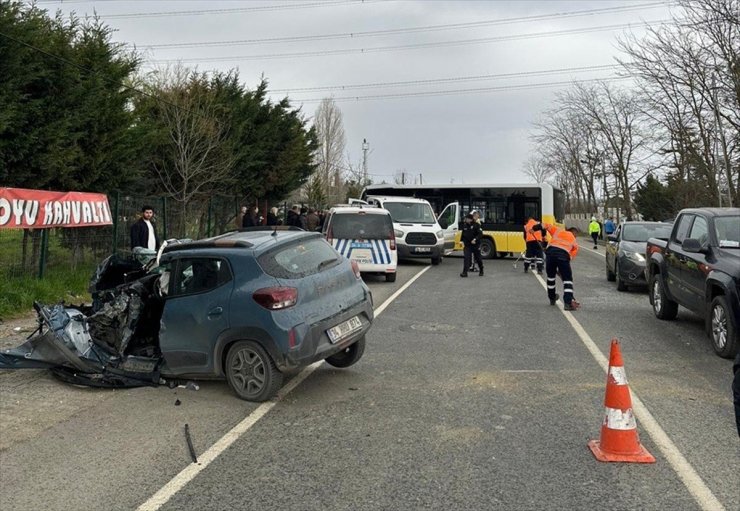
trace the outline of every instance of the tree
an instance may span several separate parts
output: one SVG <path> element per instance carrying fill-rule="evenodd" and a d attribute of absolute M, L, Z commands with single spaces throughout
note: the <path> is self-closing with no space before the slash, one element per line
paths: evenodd
<path fill-rule="evenodd" d="M 651 174 L 648 174 L 644 185 L 638 185 L 634 201 L 638 210 L 645 220 L 654 221 L 661 221 L 674 217 L 677 211 L 670 195 L 670 190 Z"/>
<path fill-rule="evenodd" d="M 314 126 L 316 133 L 318 147 L 316 153 L 316 171 L 320 176 L 325 188 L 325 194 L 331 203 L 341 202 L 341 178 L 345 166 L 343 165 L 346 142 L 341 111 L 332 98 L 326 98 L 321 101 L 316 111 L 314 119 Z"/>
<path fill-rule="evenodd" d="M 535 156 L 533 155 L 528 158 L 524 164 L 522 172 L 534 182 L 537 183 L 544 183 L 553 177 L 555 173 L 553 168 L 546 163 L 540 156 Z"/>

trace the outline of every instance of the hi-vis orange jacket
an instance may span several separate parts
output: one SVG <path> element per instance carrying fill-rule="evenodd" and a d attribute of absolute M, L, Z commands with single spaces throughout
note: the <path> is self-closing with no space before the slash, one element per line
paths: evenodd
<path fill-rule="evenodd" d="M 538 230 L 533 230 L 534 226 L 540 223 L 531 218 L 524 226 L 524 236 L 526 242 L 537 241 L 541 242 L 543 238 L 542 231 Z"/>
<path fill-rule="evenodd" d="M 575 236 L 571 232 L 553 225 L 544 224 L 543 226 L 550 234 L 552 238 L 549 243 L 549 247 L 555 247 L 563 250 L 567 252 L 572 260 L 576 257 L 579 249 Z"/>

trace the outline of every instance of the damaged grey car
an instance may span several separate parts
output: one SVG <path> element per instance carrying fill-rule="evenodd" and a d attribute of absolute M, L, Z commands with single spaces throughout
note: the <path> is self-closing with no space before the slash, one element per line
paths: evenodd
<path fill-rule="evenodd" d="M 322 359 L 336 367 L 350 367 L 362 357 L 365 347 L 365 336 L 373 320 L 372 298 L 355 264 L 339 255 L 320 235 L 290 228 L 276 229 L 255 228 L 198 241 L 186 240 L 167 244 L 146 266 L 136 259 L 111 256 L 100 265 L 91 282 L 92 304 L 79 306 L 35 304 L 39 328 L 21 346 L 0 352 L 0 369 L 49 368 L 57 378 L 72 384 L 115 388 L 165 384 L 182 379 L 225 379 L 239 398 L 262 402 L 274 396 L 282 385 L 283 374 Z"/>

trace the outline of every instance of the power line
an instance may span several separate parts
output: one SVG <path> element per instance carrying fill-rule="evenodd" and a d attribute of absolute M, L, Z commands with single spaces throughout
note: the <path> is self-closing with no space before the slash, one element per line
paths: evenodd
<path fill-rule="evenodd" d="M 646 22 L 609 25 L 583 28 L 510 35 L 462 40 L 445 41 L 377 47 L 311 51 L 301 52 L 266 54 L 233 56 L 227 57 L 199 57 L 180 59 L 159 59 L 151 60 L 152 63 L 191 62 L 218 62 L 227 61 L 266 60 L 288 58 L 297 58 L 315 56 L 330 56 L 346 54 L 360 54 L 404 50 L 459 46 L 507 41 L 531 39 L 535 38 L 598 32 L 628 28 L 646 26 L 663 23 L 669 20 L 655 20 Z"/>
<path fill-rule="evenodd" d="M 380 82 L 364 84 L 356 84 L 278 89 L 270 89 L 270 93 L 297 93 L 340 90 L 350 90 L 376 88 L 399 87 L 414 85 L 428 85 L 446 83 L 453 83 L 490 80 L 534 76 L 583 72 L 591 71 L 612 70 L 622 67 L 613 63 L 608 65 L 600 65 L 554 69 L 534 71 L 527 71 L 484 75 L 442 78 L 389 82 Z"/>
<path fill-rule="evenodd" d="M 557 19 L 623 12 L 653 8 L 666 5 L 665 1 L 641 4 L 575 11 L 518 17 L 469 22 L 378 30 L 324 34 L 236 40 L 153 44 L 141 45 L 142 48 L 159 49 L 197 47 L 214 47 L 312 41 L 320 40 L 353 39 L 401 34 L 432 32 L 473 28 Z"/>
<path fill-rule="evenodd" d="M 467 89 L 455 89 L 439 91 L 420 91 L 414 92 L 376 95 L 362 96 L 355 96 L 333 97 L 333 101 L 360 101 L 390 99 L 398 99 L 420 97 L 427 97 L 466 94 L 474 94 L 505 91 L 511 91 L 526 90 L 557 87 L 567 85 L 571 85 L 573 81 L 559 81 L 555 82 L 549 82 L 526 84 Z M 631 79 L 631 76 L 616 76 L 604 78 L 582 80 L 578 83 L 589 83 L 601 81 L 616 81 L 620 80 Z M 326 98 L 312 98 L 303 100 L 293 100 L 302 103 L 317 103 Z"/>

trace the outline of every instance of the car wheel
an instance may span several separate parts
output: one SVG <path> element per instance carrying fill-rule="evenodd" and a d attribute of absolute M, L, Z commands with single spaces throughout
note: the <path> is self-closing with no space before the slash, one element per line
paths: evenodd
<path fill-rule="evenodd" d="M 616 287 L 618 291 L 623 292 L 628 290 L 628 286 L 626 285 L 621 277 L 618 264 L 617 262 L 615 265 L 615 273 Z"/>
<path fill-rule="evenodd" d="M 486 239 L 482 239 L 480 242 L 480 249 L 479 247 L 481 258 L 492 258 L 495 251 L 495 246 L 490 240 Z"/>
<path fill-rule="evenodd" d="M 736 333 L 729 315 L 730 311 L 725 296 L 721 295 L 716 297 L 711 301 L 710 312 L 710 317 L 711 325 L 710 334 L 713 348 L 718 355 L 724 358 L 733 358 L 737 347 L 737 331 Z"/>
<path fill-rule="evenodd" d="M 434 265 L 439 265 L 441 262 L 441 257 L 437 256 L 439 257 L 433 257 L 431 260 L 431 264 Z"/>
<path fill-rule="evenodd" d="M 678 304 L 666 297 L 659 275 L 655 275 L 652 280 L 651 287 L 651 299 L 655 316 L 662 320 L 673 320 L 677 316 L 678 308 Z"/>
<path fill-rule="evenodd" d="M 610 271 L 608 261 L 606 264 L 606 277 L 607 281 L 611 282 L 615 282 L 616 276 L 614 272 Z"/>
<path fill-rule="evenodd" d="M 225 372 L 227 380 L 232 389 L 241 399 L 260 402 L 265 401 L 273 397 L 281 387 L 283 379 L 283 375 L 277 368 L 274 362 L 261 345 L 253 341 L 239 341 L 231 346 L 226 357 Z"/>
<path fill-rule="evenodd" d="M 356 363 L 363 356 L 365 348 L 365 337 L 359 338 L 359 340 L 335 354 L 325 359 L 327 363 L 335 367 L 342 368 L 348 367 Z"/>
<path fill-rule="evenodd" d="M 395 273 L 387 273 L 386 272 L 385 277 L 386 282 L 395 282 L 397 274 Z"/>

